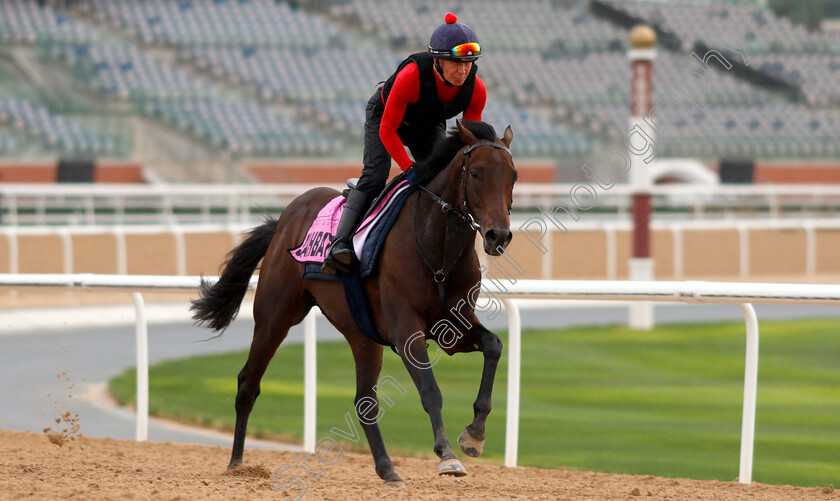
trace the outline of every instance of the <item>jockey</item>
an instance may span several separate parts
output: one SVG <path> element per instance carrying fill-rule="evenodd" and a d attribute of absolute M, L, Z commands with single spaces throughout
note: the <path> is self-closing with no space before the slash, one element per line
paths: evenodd
<path fill-rule="evenodd" d="M 473 63 L 482 55 L 478 40 L 472 29 L 458 22 L 455 14 L 447 13 L 444 22 L 431 35 L 428 52 L 413 53 L 401 63 L 393 74 L 380 86 L 367 103 L 364 136 L 363 170 L 356 187 L 349 192 L 335 237 L 321 269 L 326 275 L 333 275 L 338 271 L 347 272 L 355 259 L 351 236 L 367 209 L 369 202 L 381 192 L 387 180 L 392 159 L 396 162 L 412 186 L 419 182 L 413 168 L 414 162 L 428 158 L 438 137 L 445 132 L 445 121 L 463 112 L 463 119 L 480 120 L 486 101 L 486 86 L 476 74 L 477 66 Z M 406 153 L 406 147 L 411 151 L 414 161 Z"/>

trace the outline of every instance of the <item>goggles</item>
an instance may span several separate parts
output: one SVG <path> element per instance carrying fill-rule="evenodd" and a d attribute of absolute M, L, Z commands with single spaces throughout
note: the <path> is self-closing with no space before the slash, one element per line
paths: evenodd
<path fill-rule="evenodd" d="M 469 42 L 458 45 L 447 51 L 443 51 L 431 49 L 429 51 L 436 55 L 461 60 L 469 60 L 471 61 L 479 57 L 481 53 L 480 45 L 475 42 Z"/>
<path fill-rule="evenodd" d="M 451 49 L 450 52 L 451 56 L 460 58 L 465 57 L 478 57 L 481 53 L 480 44 L 473 42 L 461 44 Z"/>

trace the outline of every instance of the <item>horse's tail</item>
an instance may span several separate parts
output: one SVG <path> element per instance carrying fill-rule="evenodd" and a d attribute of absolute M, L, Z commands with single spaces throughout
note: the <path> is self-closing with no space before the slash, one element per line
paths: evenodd
<path fill-rule="evenodd" d="M 252 229 L 245 240 L 228 253 L 219 281 L 212 284 L 202 278 L 199 287 L 199 299 L 191 301 L 192 318 L 200 325 L 204 325 L 215 331 L 223 331 L 236 317 L 254 271 L 266 253 L 274 234 L 278 220 L 268 215 L 262 225 Z"/>

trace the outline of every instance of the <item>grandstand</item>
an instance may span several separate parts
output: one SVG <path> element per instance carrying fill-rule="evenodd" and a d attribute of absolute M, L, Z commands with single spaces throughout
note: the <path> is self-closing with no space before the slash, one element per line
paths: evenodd
<path fill-rule="evenodd" d="M 271 112 L 250 101 L 227 101 L 207 99 L 187 99 L 171 98 L 145 102 L 143 113 L 191 134 L 218 148 L 237 154 L 263 155 L 322 156 L 330 155 L 340 148 L 339 141 L 304 125 L 294 123 L 288 116 Z"/>
<path fill-rule="evenodd" d="M 755 2 L 652 2 L 613 0 L 569 1 L 545 0 L 384 1 L 356 0 L 179 0 L 47 2 L 0 0 L 0 63 L 16 68 L 15 76 L 0 77 L 0 153 L 4 158 L 77 156 L 133 159 L 171 173 L 179 162 L 190 166 L 178 179 L 208 180 L 199 170 L 207 158 L 228 164 L 244 180 L 248 162 L 307 157 L 346 161 L 360 158 L 364 102 L 407 52 L 425 49 L 429 32 L 449 9 L 477 30 L 487 53 L 479 63 L 490 97 L 484 118 L 500 128 L 511 123 L 518 134 L 513 148 L 518 160 L 538 159 L 558 166 L 557 179 L 564 178 L 562 166 L 593 160 L 622 144 L 629 112 L 627 41 L 629 28 L 640 21 L 655 27 L 662 41 L 654 68 L 656 101 L 675 104 L 656 111 L 660 157 L 692 157 L 712 162 L 722 158 L 829 161 L 840 155 L 840 95 L 836 83 L 840 67 L 840 35 L 809 30 Z M 733 66 L 704 68 L 697 54 L 714 48 Z"/>
<path fill-rule="evenodd" d="M 97 40 L 99 34 L 96 30 L 90 30 L 85 23 L 75 19 L 64 12 L 57 12 L 49 7 L 34 1 L 6 0 L 0 0 L 0 43 L 7 45 L 30 44 L 54 42 L 85 42 Z"/>
<path fill-rule="evenodd" d="M 106 22 L 121 29 L 128 28 L 139 43 L 145 46 L 162 45 L 177 47 L 196 45 L 210 45 L 231 46 L 250 45 L 284 47 L 321 47 L 326 43 L 331 46 L 338 44 L 347 37 L 339 28 L 293 7 L 289 3 L 260 0 L 236 1 L 203 0 L 169 1 L 117 2 L 107 0 L 89 0 L 83 4 L 81 10 L 99 21 Z"/>
<path fill-rule="evenodd" d="M 71 120 L 50 112 L 44 107 L 31 102 L 25 99 L 0 99 L 0 124 L 26 137 L 32 137 L 43 142 L 47 146 L 59 152 L 69 154 L 102 155 L 106 156 L 113 155 L 117 150 L 117 138 L 87 129 L 75 121 Z M 16 144 L 16 136 L 7 136 L 10 149 Z M 4 141 L 0 139 L 0 149 L 3 149 Z"/>
<path fill-rule="evenodd" d="M 152 55 L 142 51 L 130 44 L 52 44 L 45 51 L 45 57 L 65 64 L 78 79 L 86 81 L 91 90 L 108 97 L 113 96 L 119 99 L 178 96 L 186 98 L 190 97 L 219 95 L 220 91 L 210 84 L 190 75 L 184 71 L 157 59 Z"/>

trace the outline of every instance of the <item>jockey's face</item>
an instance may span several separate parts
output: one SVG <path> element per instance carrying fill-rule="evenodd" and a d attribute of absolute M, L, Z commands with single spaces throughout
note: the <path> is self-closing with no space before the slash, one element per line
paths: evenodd
<path fill-rule="evenodd" d="M 467 62 L 453 61 L 446 59 L 439 59 L 442 74 L 445 79 L 453 85 L 458 87 L 464 84 L 471 69 L 473 62 Z"/>

